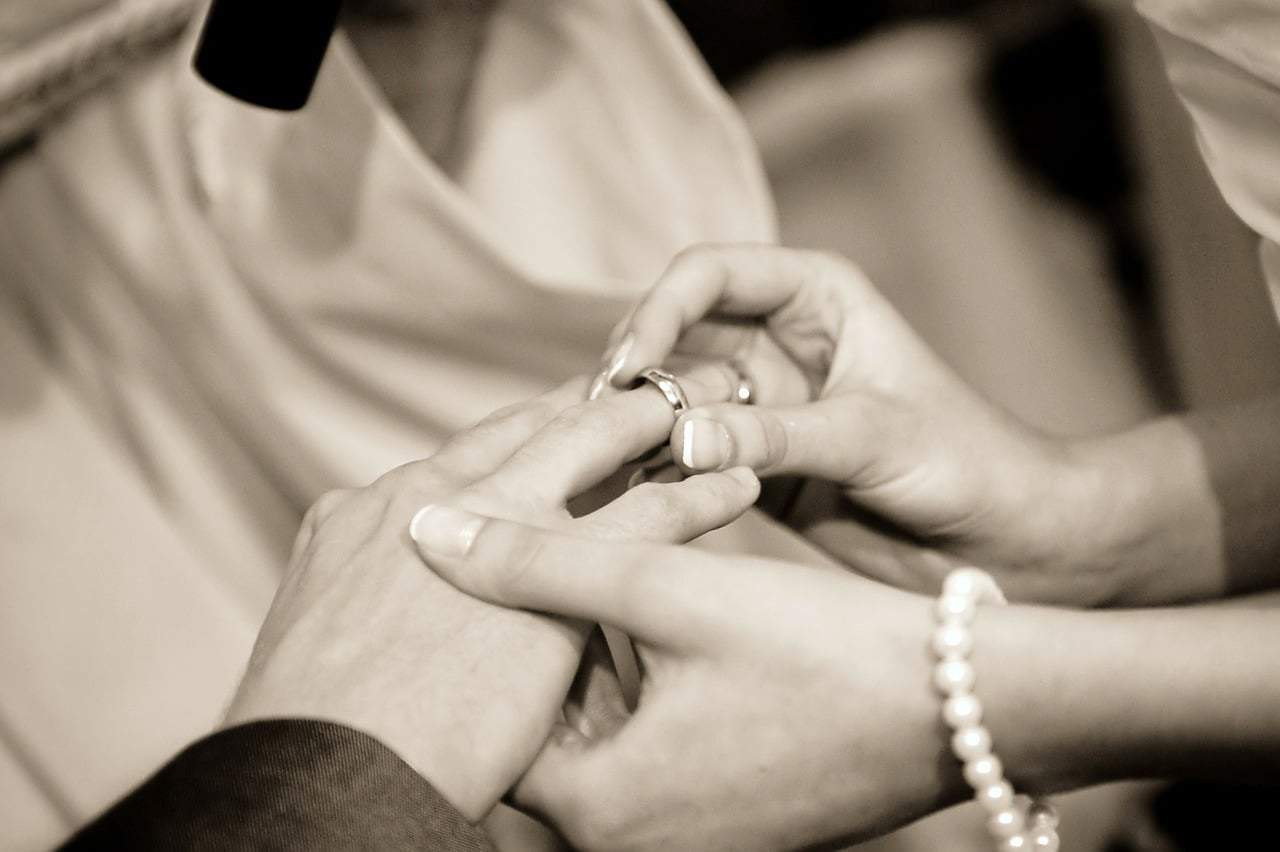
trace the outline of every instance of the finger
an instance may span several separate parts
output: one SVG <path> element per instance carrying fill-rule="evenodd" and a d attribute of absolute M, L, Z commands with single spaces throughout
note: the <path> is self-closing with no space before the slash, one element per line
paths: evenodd
<path fill-rule="evenodd" d="M 593 740 L 608 737 L 622 727 L 629 715 L 620 678 L 615 671 L 610 649 L 604 633 L 598 627 L 592 633 L 586 645 L 581 663 L 567 697 L 564 709 L 567 722 L 582 735 Z"/>
<path fill-rule="evenodd" d="M 424 561 L 442 578 L 472 596 L 502 606 L 555 614 L 614 626 L 650 644 L 670 644 L 678 624 L 693 622 L 697 596 L 690 593 L 690 586 L 674 582 L 673 575 L 702 574 L 716 570 L 716 555 L 704 551 L 642 543 L 620 543 L 578 538 L 504 520 L 489 518 L 438 503 L 422 508 L 411 521 L 409 533 Z"/>
<path fill-rule="evenodd" d="M 698 475 L 673 483 L 645 482 L 629 490 L 607 505 L 576 522 L 588 537 L 596 538 L 684 543 L 733 521 L 753 505 L 760 492 L 760 482 L 748 468 L 738 467 L 727 471 Z"/>
<path fill-rule="evenodd" d="M 754 404 L 774 406 L 800 404 L 814 399 L 825 375 L 815 378 L 811 371 L 801 366 L 772 336 L 757 329 L 755 333 L 743 339 L 746 343 L 730 349 L 703 345 L 686 336 L 663 363 L 665 368 L 679 374 L 682 365 L 714 363 L 727 375 L 735 391 L 740 381 L 747 380 L 752 387 Z"/>
<path fill-rule="evenodd" d="M 825 266 L 834 263 L 824 255 L 763 245 L 712 245 L 695 247 L 680 253 L 633 311 L 627 332 L 618 348 L 610 375 L 614 387 L 626 386 L 647 364 L 662 363 L 686 329 L 710 314 L 744 317 L 765 317 L 782 312 L 792 303 L 810 298 L 810 290 L 823 285 Z"/>
<path fill-rule="evenodd" d="M 592 799 L 591 790 L 601 790 L 597 782 L 611 780 L 607 767 L 603 767 L 591 740 L 569 725 L 557 724 L 542 749 L 508 796 L 509 803 L 554 828 L 576 848 L 600 848 L 584 835 L 583 827 L 588 823 Z"/>
<path fill-rule="evenodd" d="M 514 500 L 519 505 L 558 506 L 599 483 L 642 452 L 665 442 L 674 421 L 671 406 L 657 390 L 647 384 L 641 388 L 604 399 L 577 404 L 560 412 L 534 434 L 485 480 L 474 488 L 480 495 L 495 495 L 507 502 Z M 710 364 L 695 367 L 678 378 L 693 406 L 728 400 L 734 381 L 726 366 Z"/>
<path fill-rule="evenodd" d="M 578 403 L 582 398 L 586 382 L 585 378 L 576 378 L 535 398 L 500 409 L 470 427 L 451 436 L 429 460 L 434 466 L 438 466 L 464 482 L 472 482 L 490 474 L 497 469 L 534 434 L 563 411 Z"/>
<path fill-rule="evenodd" d="M 693 472 L 720 470 L 735 466 L 748 466 L 761 477 L 785 474 L 811 476 L 841 482 L 854 478 L 866 466 L 871 453 L 883 448 L 881 418 L 872 406 L 860 404 L 857 398 L 847 397 L 786 408 L 768 408 L 753 406 L 715 405 L 683 413 L 672 430 L 671 443 L 673 457 L 683 470 Z"/>

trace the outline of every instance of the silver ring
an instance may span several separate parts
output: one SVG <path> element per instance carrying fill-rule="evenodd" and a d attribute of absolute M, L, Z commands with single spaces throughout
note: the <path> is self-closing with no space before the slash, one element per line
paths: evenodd
<path fill-rule="evenodd" d="M 678 418 L 680 413 L 690 408 L 688 397 L 672 373 L 652 366 L 641 371 L 631 385 L 631 389 L 636 389 L 646 383 L 651 384 L 658 390 L 671 407 L 674 417 Z M 650 462 L 667 448 L 668 443 L 664 442 L 637 457 L 628 463 L 642 465 Z"/>
<path fill-rule="evenodd" d="M 690 409 L 690 404 L 687 396 L 673 374 L 659 368 L 651 367 L 641 371 L 630 387 L 634 389 L 647 382 L 657 388 L 672 408 L 674 416 L 678 418 L 680 412 Z"/>
<path fill-rule="evenodd" d="M 740 360 L 734 359 L 728 363 L 728 367 L 733 371 L 737 379 L 731 397 L 732 402 L 743 405 L 754 405 L 755 390 L 754 383 Z"/>

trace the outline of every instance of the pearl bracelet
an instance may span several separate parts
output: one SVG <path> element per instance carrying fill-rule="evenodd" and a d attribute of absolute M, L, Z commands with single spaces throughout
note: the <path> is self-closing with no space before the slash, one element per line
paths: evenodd
<path fill-rule="evenodd" d="M 982 723 L 982 705 L 973 692 L 976 674 L 968 658 L 973 646 L 972 624 L 979 603 L 1006 604 L 1004 596 L 991 576 L 977 568 L 961 568 L 952 571 L 946 578 L 935 612 L 937 625 L 932 638 L 932 648 L 938 659 L 934 672 L 934 684 L 943 697 L 943 718 L 952 732 L 951 744 L 954 754 L 964 765 L 964 778 L 975 791 L 976 799 L 989 815 L 988 828 L 999 852 L 1034 849 L 1038 852 L 1056 852 L 1061 844 L 1057 833 L 1058 817 L 1052 806 L 1015 793 L 1003 774 L 1002 764 L 993 752 L 990 732 Z"/>

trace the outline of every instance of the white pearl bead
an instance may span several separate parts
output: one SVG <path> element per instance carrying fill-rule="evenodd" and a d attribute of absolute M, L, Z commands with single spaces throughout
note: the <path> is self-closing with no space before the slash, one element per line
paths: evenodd
<path fill-rule="evenodd" d="M 951 697 L 946 700 L 943 707 L 944 719 L 949 726 L 954 729 L 978 725 L 982 718 L 983 708 L 979 699 L 971 693 L 962 693 Z"/>
<path fill-rule="evenodd" d="M 952 737 L 952 748 L 957 757 L 966 762 L 988 755 L 991 751 L 992 743 L 989 731 L 983 726 L 969 726 L 958 729 Z"/>
<path fill-rule="evenodd" d="M 957 623 L 968 626 L 974 620 L 976 604 L 972 598 L 948 595 L 944 595 L 937 601 L 936 612 L 938 618 L 943 624 L 952 623 Z"/>
<path fill-rule="evenodd" d="M 954 622 L 948 622 L 939 626 L 934 632 L 932 646 L 936 654 L 943 658 L 968 656 L 973 645 L 972 633 L 964 625 Z"/>
<path fill-rule="evenodd" d="M 1009 782 L 1001 781 L 994 784 L 989 785 L 979 790 L 976 799 L 989 814 L 994 814 L 1003 810 L 1013 809 L 1013 791 Z"/>
<path fill-rule="evenodd" d="M 961 568 L 951 571 L 945 579 L 943 586 L 943 594 L 975 598 L 985 583 L 985 574 L 979 570 L 972 568 Z"/>
<path fill-rule="evenodd" d="M 1000 852 L 1025 852 L 1030 849 L 1028 838 L 1025 835 L 1019 834 L 1004 839 L 997 847 Z"/>
<path fill-rule="evenodd" d="M 976 677 L 973 666 L 965 660 L 944 660 L 935 667 L 935 684 L 940 691 L 949 695 L 969 692 L 973 687 Z"/>
<path fill-rule="evenodd" d="M 1035 801 L 1028 810 L 1028 823 L 1031 828 L 1037 830 L 1056 829 L 1059 824 L 1059 816 L 1055 808 L 1047 802 L 1041 801 Z"/>
<path fill-rule="evenodd" d="M 1003 768 L 999 758 L 994 755 L 988 755 L 966 763 L 963 772 L 966 780 L 974 790 L 979 790 L 1003 780 Z"/>
<path fill-rule="evenodd" d="M 995 837 L 1006 838 L 1021 834 L 1025 826 L 1024 819 L 1022 813 L 1014 809 L 1010 808 L 996 812 L 991 816 L 988 822 L 988 831 Z"/>
<path fill-rule="evenodd" d="M 1054 829 L 1047 829 L 1034 832 L 1030 835 L 1029 842 L 1029 848 L 1038 852 L 1058 852 L 1060 845 L 1060 840 L 1058 835 Z"/>

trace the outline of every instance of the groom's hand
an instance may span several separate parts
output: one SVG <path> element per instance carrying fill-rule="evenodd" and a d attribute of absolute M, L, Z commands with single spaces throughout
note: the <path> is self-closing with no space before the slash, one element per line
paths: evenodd
<path fill-rule="evenodd" d="M 415 526 L 414 537 L 429 568 L 471 594 L 504 606 L 614 625 L 633 637 L 646 677 L 638 710 L 617 730 L 597 739 L 561 725 L 514 792 L 516 803 L 552 822 L 575 847 L 591 850 L 683 849 L 782 849 L 878 834 L 959 799 L 964 790 L 949 752 L 930 678 L 932 664 L 927 647 L 932 621 L 932 602 L 846 573 L 683 547 L 593 540 L 500 520 L 433 508 L 434 520 Z"/>
<path fill-rule="evenodd" d="M 410 520 L 423 504 L 444 501 L 489 514 L 598 537 L 685 540 L 730 521 L 752 504 L 759 485 L 751 474 L 715 474 L 674 484 L 641 486 L 583 518 L 572 519 L 565 503 L 610 474 L 628 459 L 665 439 L 672 413 L 660 396 L 645 389 L 584 405 L 585 379 L 498 413 L 451 439 L 434 457 L 396 469 L 365 488 L 327 494 L 307 513 L 289 568 L 262 629 L 246 675 L 228 717 L 229 724 L 270 717 L 311 717 L 335 721 L 366 731 L 397 751 L 471 820 L 480 819 L 527 768 L 558 719 L 591 623 L 509 610 L 474 599 L 422 569 L 407 532 Z M 684 379 L 688 392 L 705 400 L 724 398 L 713 370 Z"/>

